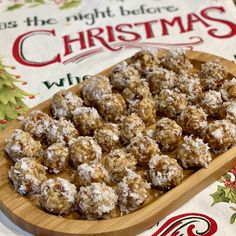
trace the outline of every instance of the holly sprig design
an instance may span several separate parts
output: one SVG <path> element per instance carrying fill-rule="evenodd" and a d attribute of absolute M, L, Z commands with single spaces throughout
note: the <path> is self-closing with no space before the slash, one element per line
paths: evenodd
<path fill-rule="evenodd" d="M 234 205 L 229 208 L 234 211 L 230 219 L 230 222 L 231 224 L 236 223 L 236 167 L 224 175 L 217 181 L 223 185 L 218 185 L 215 193 L 209 195 L 213 198 L 213 201 L 212 206 L 214 206 L 216 204 L 224 202 L 225 203 L 229 203 Z"/>
<path fill-rule="evenodd" d="M 56 4 L 59 8 L 63 10 L 77 7 L 80 5 L 81 1 L 82 0 L 9 0 L 12 4 L 8 6 L 6 10 L 9 11 L 11 11 L 19 9 L 25 6 L 32 8 L 47 4 Z"/>

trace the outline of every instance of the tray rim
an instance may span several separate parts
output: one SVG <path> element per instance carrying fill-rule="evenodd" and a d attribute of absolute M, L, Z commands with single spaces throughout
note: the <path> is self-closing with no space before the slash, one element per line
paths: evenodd
<path fill-rule="evenodd" d="M 6 171 L 3 173 L 2 171 L 7 164 L 5 157 L 0 156 L 0 208 L 4 213 L 9 218 L 20 227 L 36 235 L 61 235 L 65 236 L 74 235 L 118 235 L 122 234 L 127 235 L 133 235 L 139 233 L 155 223 L 162 218 L 176 209 L 192 197 L 198 192 L 213 182 L 219 177 L 236 164 L 236 145 L 226 152 L 214 159 L 209 165 L 208 169 L 201 169 L 192 174 L 179 185 L 166 193 L 158 199 L 138 210 L 127 215 L 107 220 L 95 221 L 84 221 L 72 219 L 67 219 L 49 214 L 32 205 L 27 198 L 21 196 L 10 187 Z M 203 62 L 210 60 L 220 60 L 230 74 L 236 77 L 236 65 L 228 60 L 218 56 L 203 52 L 197 51 L 187 51 L 188 58 L 192 60 L 197 60 Z M 13 121 L 10 126 L 5 129 L 1 134 L 0 143 L 0 148 L 3 149 L 4 145 L 4 141 L 11 131 L 20 126 L 21 121 Z M 38 109 L 42 110 L 47 109 L 50 103 L 50 99 L 42 102 L 38 105 L 30 109 L 27 114 L 33 110 Z M 38 223 L 35 218 L 26 217 L 30 211 L 36 212 Z M 108 73 L 113 66 L 107 69 L 97 74 L 104 75 Z M 71 91 L 78 91 L 78 84 L 68 89 Z M 194 187 L 187 191 L 187 187 L 194 182 Z M 146 215 L 145 219 L 140 218 L 140 215 Z M 11 200 L 19 202 L 13 205 Z M 26 205 L 28 212 L 22 207 Z M 46 216 L 46 221 L 42 219 Z M 76 230 L 72 227 L 76 225 Z M 204 59 L 201 57 L 204 53 Z M 5 198 L 11 196 L 11 199 Z M 11 195 L 4 196 L 9 193 Z"/>

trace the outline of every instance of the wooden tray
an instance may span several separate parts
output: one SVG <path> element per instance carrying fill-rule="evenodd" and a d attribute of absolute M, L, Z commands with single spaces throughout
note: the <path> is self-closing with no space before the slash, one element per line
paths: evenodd
<path fill-rule="evenodd" d="M 65 236 L 78 235 L 111 235 L 115 236 L 122 235 L 134 235 L 144 231 L 183 204 L 200 191 L 213 182 L 228 170 L 236 166 L 236 145 L 223 154 L 215 158 L 209 165 L 209 169 L 201 169 L 195 172 L 189 171 L 185 172 L 186 178 L 181 184 L 168 192 L 156 200 L 146 205 L 139 210 L 127 215 L 107 220 L 93 221 L 87 221 L 64 218 L 52 215 L 41 210 L 32 204 L 28 198 L 21 196 L 15 192 L 8 177 L 8 171 L 11 163 L 4 153 L 5 140 L 11 133 L 15 129 L 21 127 L 21 122 L 17 121 L 13 121 L 11 125 L 1 133 L 0 140 L 0 208 L 14 223 L 35 235 Z M 187 55 L 196 68 L 200 68 L 201 63 L 206 61 L 218 59 L 225 66 L 231 77 L 236 77 L 236 65 L 229 61 L 219 57 L 205 53 L 194 51 L 188 51 Z M 51 102 L 48 100 L 30 110 L 39 109 L 47 113 Z M 70 89 L 71 91 L 78 92 L 80 86 L 76 85 Z M 99 74 L 106 75 L 111 71 L 111 67 Z"/>

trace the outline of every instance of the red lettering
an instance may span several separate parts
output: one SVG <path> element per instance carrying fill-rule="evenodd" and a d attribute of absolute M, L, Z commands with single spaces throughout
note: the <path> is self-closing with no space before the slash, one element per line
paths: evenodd
<path fill-rule="evenodd" d="M 121 25 L 117 25 L 115 28 L 117 32 L 124 33 L 124 34 L 133 36 L 133 38 L 129 39 L 128 39 L 124 36 L 123 35 L 119 35 L 118 38 L 121 41 L 130 42 L 139 40 L 140 38 L 141 40 L 141 36 L 138 33 L 130 31 L 125 30 L 122 28 L 129 27 L 127 28 L 132 28 L 132 24 L 119 24 Z"/>
<path fill-rule="evenodd" d="M 23 51 L 23 45 L 26 39 L 27 39 L 34 36 L 34 35 L 38 35 L 42 34 L 51 35 L 55 36 L 55 30 L 35 30 L 23 34 L 18 37 L 15 41 L 13 45 L 13 51 L 12 49 L 13 56 L 17 62 L 18 62 L 23 65 L 27 66 L 36 67 L 41 67 L 58 62 L 61 62 L 60 54 L 58 54 L 53 58 L 52 59 L 47 61 L 41 62 L 30 61 L 30 60 L 25 58 Z"/>
<path fill-rule="evenodd" d="M 108 35 L 108 41 L 110 42 L 114 42 L 115 40 L 115 38 L 113 28 L 112 26 L 106 26 L 107 31 Z"/>
<path fill-rule="evenodd" d="M 65 51 L 64 56 L 66 56 L 72 53 L 73 52 L 71 47 L 71 43 L 78 42 L 80 43 L 80 48 L 81 50 L 86 48 L 85 40 L 84 37 L 84 33 L 82 32 L 80 32 L 78 33 L 79 37 L 74 39 L 70 39 L 70 36 L 68 35 L 63 36 L 64 44 L 64 49 Z"/>
<path fill-rule="evenodd" d="M 155 37 L 152 29 L 152 24 L 158 22 L 157 20 L 151 20 L 153 21 L 141 22 L 133 24 L 136 26 L 144 25 L 146 36 L 147 40 L 149 38 L 153 38 Z"/>
<path fill-rule="evenodd" d="M 184 33 L 185 31 L 181 18 L 178 16 L 179 17 L 175 17 L 172 21 L 168 21 L 165 19 L 160 19 L 160 22 L 162 30 L 162 34 L 163 36 L 165 35 L 169 35 L 168 29 L 167 26 L 168 25 L 173 27 L 175 24 L 176 22 L 180 30 L 180 33 Z"/>
<path fill-rule="evenodd" d="M 187 15 L 187 22 L 188 22 L 186 31 L 189 32 L 187 31 L 192 31 L 193 29 L 193 23 L 200 22 L 206 27 L 207 27 L 211 26 L 204 21 L 198 16 L 194 13 L 191 13 Z"/>
<path fill-rule="evenodd" d="M 94 28 L 87 30 L 88 39 L 88 43 L 89 47 L 91 47 L 95 46 L 94 39 L 96 39 L 105 47 L 112 51 L 117 51 L 121 49 L 121 47 L 116 48 L 112 48 L 106 41 L 102 36 L 101 34 L 104 32 L 103 28 L 96 27 L 98 28 Z"/>
<path fill-rule="evenodd" d="M 225 10 L 223 7 L 209 7 L 207 8 L 202 10 L 200 13 L 204 18 L 212 21 L 219 22 L 229 27 L 230 31 L 226 34 L 224 34 L 220 35 L 215 33 L 219 31 L 219 30 L 215 28 L 208 30 L 208 34 L 213 37 L 218 38 L 228 38 L 232 37 L 236 35 L 236 24 L 235 24 L 232 22 L 226 20 L 214 18 L 215 17 L 210 17 L 208 14 L 209 11 L 217 11 L 224 14 Z"/>

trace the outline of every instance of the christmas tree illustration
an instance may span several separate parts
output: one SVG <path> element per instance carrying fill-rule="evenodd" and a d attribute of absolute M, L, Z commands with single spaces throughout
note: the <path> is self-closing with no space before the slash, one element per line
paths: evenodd
<path fill-rule="evenodd" d="M 28 107 L 23 101 L 23 100 L 26 96 L 30 98 L 34 98 L 34 95 L 26 92 L 15 85 L 15 83 L 19 83 L 26 84 L 27 82 L 18 79 L 21 77 L 18 75 L 14 75 L 8 72 L 9 69 L 15 69 L 15 67 L 5 66 L 4 63 L 3 65 L 1 59 L 0 62 L 0 131 L 2 131 L 9 123 L 11 121 L 17 118 L 17 117 L 28 109 Z"/>

